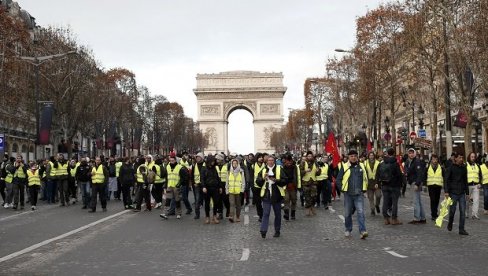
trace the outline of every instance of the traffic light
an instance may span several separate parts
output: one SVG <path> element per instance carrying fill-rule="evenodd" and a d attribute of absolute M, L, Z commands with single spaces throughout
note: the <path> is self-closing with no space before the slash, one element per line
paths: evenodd
<path fill-rule="evenodd" d="M 407 140 L 408 136 L 408 132 L 406 128 L 404 126 L 401 130 L 401 135 L 403 140 Z"/>

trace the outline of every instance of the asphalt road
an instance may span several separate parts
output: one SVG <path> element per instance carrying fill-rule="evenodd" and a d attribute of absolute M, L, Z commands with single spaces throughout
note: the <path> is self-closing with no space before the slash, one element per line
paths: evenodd
<path fill-rule="evenodd" d="M 410 196 L 407 191 L 407 197 L 400 200 L 400 219 L 405 223 L 400 226 L 384 226 L 382 217 L 366 215 L 366 225 L 370 236 L 365 240 L 360 240 L 355 219 L 352 239 L 344 239 L 343 210 L 343 201 L 333 202 L 333 210 L 319 209 L 317 217 L 305 218 L 303 208 L 299 208 L 296 221 L 283 222 L 281 238 L 272 238 L 272 227 L 266 240 L 261 239 L 254 207 L 247 208 L 247 212 L 243 212 L 241 224 L 233 224 L 225 220 L 217 225 L 204 225 L 202 219 L 195 221 L 192 215 L 184 215 L 180 221 L 173 217 L 166 221 L 159 218 L 159 210 L 137 213 L 123 210 L 122 202 L 110 200 L 107 212 L 88 213 L 78 205 L 63 207 L 55 205 L 39 205 L 37 211 L 27 211 L 0 210 L 0 275 L 262 275 L 485 275 L 487 266 L 485 262 L 488 251 L 488 216 L 482 216 L 480 220 L 467 219 L 466 226 L 469 236 L 458 236 L 456 223 L 452 232 L 435 227 L 429 219 L 427 225 L 412 225 L 406 224 L 413 216 Z M 428 196 L 423 196 L 425 212 L 430 215 Z"/>

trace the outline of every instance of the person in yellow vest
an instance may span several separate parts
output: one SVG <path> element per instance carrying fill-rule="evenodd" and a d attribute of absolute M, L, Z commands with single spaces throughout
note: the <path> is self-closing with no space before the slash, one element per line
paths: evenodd
<path fill-rule="evenodd" d="M 482 175 L 482 185 L 484 192 L 484 210 L 483 214 L 486 215 L 488 215 L 488 158 L 480 167 L 480 168 Z"/>
<path fill-rule="evenodd" d="M 183 154 L 180 160 L 179 159 L 179 164 L 186 168 L 188 171 L 191 168 L 190 163 L 188 161 L 188 154 L 187 152 L 183 152 Z"/>
<path fill-rule="evenodd" d="M 166 168 L 167 174 L 167 180 L 165 186 L 165 212 L 159 216 L 167 221 L 170 211 L 171 207 L 171 201 L 174 200 L 175 202 L 175 211 L 177 219 L 181 219 L 182 210 L 181 207 L 181 199 L 180 188 L 182 184 L 188 182 L 188 172 L 182 165 L 177 163 L 175 156 L 170 156 L 169 163 Z"/>
<path fill-rule="evenodd" d="M 29 165 L 29 170 L 27 170 L 28 184 L 30 197 L 31 209 L 33 211 L 37 209 L 38 194 L 41 184 L 41 177 L 39 173 L 39 170 L 36 163 L 34 162 L 30 162 Z"/>
<path fill-rule="evenodd" d="M 57 156 L 50 156 L 49 161 L 46 167 L 46 175 L 47 183 L 46 187 L 47 191 L 47 203 L 49 204 L 53 204 L 56 202 L 57 188 L 57 170 L 59 166 L 58 162 L 57 161 Z"/>
<path fill-rule="evenodd" d="M 68 177 L 69 173 L 68 168 L 69 164 L 68 163 L 65 159 L 63 154 L 58 154 L 58 166 L 56 176 L 57 176 L 57 180 L 58 190 L 59 194 L 60 206 L 65 206 L 70 204 L 69 199 L 69 188 Z"/>
<path fill-rule="evenodd" d="M 332 178 L 332 170 L 329 164 L 327 155 L 324 155 L 318 163 L 320 171 L 320 175 L 317 176 L 318 185 L 317 196 L 317 206 L 320 206 L 321 199 L 322 197 L 322 203 L 325 210 L 329 209 L 331 189 L 330 181 Z"/>
<path fill-rule="evenodd" d="M 151 190 L 150 186 L 151 184 L 148 178 L 150 171 L 156 172 L 155 171 L 153 158 L 150 154 L 145 157 L 145 162 L 141 159 L 142 164 L 136 164 L 136 177 L 137 189 L 135 199 L 136 206 L 133 211 L 137 212 L 141 211 L 141 207 L 144 200 L 145 203 L 145 211 L 152 211 L 151 200 Z"/>
<path fill-rule="evenodd" d="M 425 181 L 427 184 L 430 200 L 431 218 L 434 222 L 438 216 L 438 210 L 440 199 L 442 187 L 444 186 L 444 180 L 445 174 L 444 169 L 440 166 L 438 157 L 435 153 L 431 157 L 431 161 L 427 169 L 427 172 L 425 176 Z"/>
<path fill-rule="evenodd" d="M 315 209 L 315 204 L 317 196 L 317 177 L 321 172 L 318 165 L 315 161 L 315 157 L 311 151 L 308 151 L 306 155 L 306 162 L 301 162 L 300 166 L 301 180 L 301 184 L 303 191 L 305 203 L 305 215 L 308 216 L 316 215 Z"/>
<path fill-rule="evenodd" d="M 296 219 L 297 195 L 298 189 L 301 189 L 301 176 L 299 166 L 295 163 L 291 154 L 289 154 L 285 157 L 283 169 L 286 173 L 288 182 L 286 186 L 285 192 L 284 203 L 284 213 L 283 217 L 287 222 L 290 218 L 290 208 L 291 210 L 291 219 L 294 220 Z"/>
<path fill-rule="evenodd" d="M 241 193 L 243 193 L 245 186 L 245 178 L 244 171 L 241 167 L 237 159 L 231 159 L 231 168 L 228 174 L 225 189 L 227 194 L 229 198 L 230 205 L 229 216 L 229 220 L 232 224 L 235 221 L 240 223 L 241 203 Z"/>
<path fill-rule="evenodd" d="M 338 182 L 336 181 L 332 191 L 333 201 L 338 200 L 339 202 L 341 195 L 340 183 L 336 183 Z M 336 179 L 339 172 L 344 165 L 348 163 L 348 157 L 347 155 L 343 155 L 341 161 L 338 163 L 336 168 L 335 169 L 335 177 Z"/>
<path fill-rule="evenodd" d="M 162 157 L 158 155 L 151 169 L 155 172 L 155 178 L 153 188 L 151 192 L 152 195 L 155 200 L 156 203 L 155 208 L 158 209 L 162 207 L 162 203 L 163 197 L 162 199 L 164 181 L 165 183 L 167 176 L 166 168 L 163 165 L 163 161 Z"/>
<path fill-rule="evenodd" d="M 20 199 L 20 208 L 24 210 L 24 203 L 25 189 L 27 185 L 27 167 L 23 160 L 22 155 L 18 155 L 15 162 L 14 167 L 12 186 L 13 188 L 13 199 L 14 203 L 12 208 L 15 210 L 19 207 L 19 197 Z"/>
<path fill-rule="evenodd" d="M 217 154 L 216 156 L 217 164 L 216 168 L 218 173 L 221 180 L 221 187 L 223 188 L 225 187 L 228 175 L 228 165 L 225 161 L 225 156 L 222 154 Z M 226 210 L 225 217 L 228 218 L 229 216 L 230 206 L 229 199 L 227 194 L 223 193 L 221 196 L 220 205 L 219 203 L 218 209 L 219 219 L 222 220 L 223 218 L 224 210 L 224 206 Z"/>
<path fill-rule="evenodd" d="M 352 227 L 352 215 L 354 206 L 357 212 L 360 237 L 362 240 L 369 236 L 366 230 L 364 210 L 364 198 L 363 194 L 367 192 L 368 179 L 366 170 L 363 164 L 359 163 L 358 157 L 358 153 L 356 150 L 352 150 L 348 153 L 349 159 L 348 163 L 344 164 L 340 170 L 337 177 L 337 182 L 341 189 L 344 195 L 345 223 L 345 237 L 347 238 L 351 237 Z"/>
<path fill-rule="evenodd" d="M 471 204 L 471 219 L 480 219 L 478 214 L 479 212 L 479 197 L 481 185 L 481 181 L 482 177 L 480 166 L 476 162 L 476 154 L 472 151 L 468 156 L 466 165 L 467 171 L 467 179 L 469 190 L 470 200 Z"/>
<path fill-rule="evenodd" d="M 256 180 L 257 185 L 260 187 L 261 191 L 260 195 L 262 199 L 263 209 L 263 216 L 260 228 L 261 237 L 265 239 L 268 230 L 270 213 L 272 208 L 273 210 L 275 219 L 274 222 L 274 227 L 275 233 L 273 237 L 280 237 L 281 231 L 281 204 L 285 195 L 285 187 L 289 181 L 285 171 L 281 166 L 275 164 L 275 158 L 272 156 L 268 156 L 266 160 L 266 166 L 260 171 Z"/>
<path fill-rule="evenodd" d="M 103 212 L 107 211 L 106 206 L 107 206 L 106 185 L 108 185 L 109 173 L 107 168 L 103 165 L 100 157 L 95 157 L 95 165 L 92 167 L 91 176 L 91 208 L 89 211 L 91 213 L 96 212 L 97 200 L 97 195 L 100 199 L 101 205 Z"/>
<path fill-rule="evenodd" d="M 252 165 L 252 170 L 251 174 L 253 183 L 252 191 L 253 199 L 253 204 L 255 204 L 258 217 L 259 217 L 258 221 L 261 222 L 262 220 L 263 213 L 263 209 L 260 194 L 261 188 L 257 185 L 256 180 L 260 171 L 264 168 L 265 164 L 263 162 L 263 154 L 261 153 L 256 153 L 255 158 L 256 158 L 256 162 Z"/>
<path fill-rule="evenodd" d="M 201 177 L 203 170 L 205 170 L 204 156 L 203 153 L 199 152 L 196 156 L 196 163 L 195 163 L 191 172 L 191 176 L 190 178 L 192 182 L 192 187 L 194 195 L 195 201 L 195 214 L 194 219 L 200 219 L 200 209 L 203 203 L 203 196 L 201 182 Z"/>
<path fill-rule="evenodd" d="M 375 216 L 376 213 L 380 214 L 380 204 L 382 195 L 380 183 L 376 180 L 376 176 L 380 162 L 376 158 L 375 152 L 370 152 L 368 155 L 368 159 L 364 162 L 365 166 L 368 176 L 368 187 L 367 194 L 371 211 L 371 216 Z"/>
<path fill-rule="evenodd" d="M 13 179 L 13 175 L 15 172 L 15 164 L 16 158 L 14 157 L 9 157 L 9 159 L 6 163 L 4 168 L 5 170 L 5 175 L 6 195 L 6 201 L 4 204 L 4 208 L 8 209 L 13 207 Z"/>
<path fill-rule="evenodd" d="M 78 201 L 77 196 L 77 188 L 75 176 L 76 171 L 77 163 L 76 159 L 72 159 L 69 161 L 68 170 L 68 179 L 69 195 L 71 198 L 71 204 L 75 204 Z"/>

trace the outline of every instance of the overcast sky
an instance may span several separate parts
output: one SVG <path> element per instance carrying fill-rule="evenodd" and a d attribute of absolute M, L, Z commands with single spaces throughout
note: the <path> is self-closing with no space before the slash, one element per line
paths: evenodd
<path fill-rule="evenodd" d="M 92 48 L 97 59 L 104 68 L 123 67 L 130 69 L 136 74 L 138 84 L 147 86 L 153 94 L 161 94 L 183 106 L 186 114 L 195 119 L 197 115 L 196 98 L 192 90 L 196 85 L 196 73 L 216 73 L 224 71 L 245 70 L 268 72 L 283 72 L 285 85 L 288 89 L 284 101 L 284 110 L 287 114 L 289 108 L 300 108 L 304 105 L 303 84 L 306 77 L 319 77 L 324 75 L 326 59 L 334 55 L 334 48 L 352 48 L 355 40 L 355 19 L 378 6 L 381 1 L 377 0 L 213 0 L 143 0 L 139 1 L 117 0 L 51 0 L 47 1 L 31 0 L 18 0 L 19 5 L 35 17 L 39 25 L 70 26 L 77 35 L 80 43 Z M 246 153 L 253 151 L 252 135 L 252 116 L 245 111 L 231 113 L 229 129 L 231 151 Z"/>

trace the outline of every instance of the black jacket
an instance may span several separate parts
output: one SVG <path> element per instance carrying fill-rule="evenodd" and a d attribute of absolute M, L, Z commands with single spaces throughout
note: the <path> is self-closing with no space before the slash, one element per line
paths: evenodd
<path fill-rule="evenodd" d="M 91 167 L 87 164 L 85 165 L 80 165 L 76 170 L 75 175 L 75 179 L 78 181 L 83 182 L 87 182 L 91 180 L 90 174 L 91 172 Z"/>
<path fill-rule="evenodd" d="M 383 162 L 379 164 L 377 171 L 378 172 L 381 170 L 381 166 L 390 165 L 392 166 L 392 177 L 390 182 L 382 182 L 381 185 L 393 187 L 402 187 L 402 173 L 399 165 L 395 157 L 389 156 L 384 159 Z M 381 176 L 377 172 L 376 176 L 376 180 L 378 183 L 380 182 L 379 177 Z"/>
<path fill-rule="evenodd" d="M 119 177 L 120 183 L 123 185 L 133 185 L 136 181 L 135 175 L 136 173 L 132 164 L 129 164 L 123 163 L 121 167 L 120 166 Z"/>
<path fill-rule="evenodd" d="M 446 193 L 459 195 L 464 194 L 469 195 L 469 192 L 467 180 L 467 170 L 465 165 L 460 165 L 454 164 L 447 168 L 444 184 L 444 190 Z"/>
<path fill-rule="evenodd" d="M 407 182 L 410 184 L 414 184 L 418 186 L 422 184 L 424 179 L 425 169 L 426 166 L 424 162 L 417 158 L 412 159 L 411 162 L 408 158 L 405 162 L 405 170 L 407 178 Z"/>
<path fill-rule="evenodd" d="M 213 189 L 223 188 L 221 180 L 217 170 L 215 166 L 207 166 L 206 169 L 200 172 L 201 176 L 201 182 L 202 188 Z"/>

